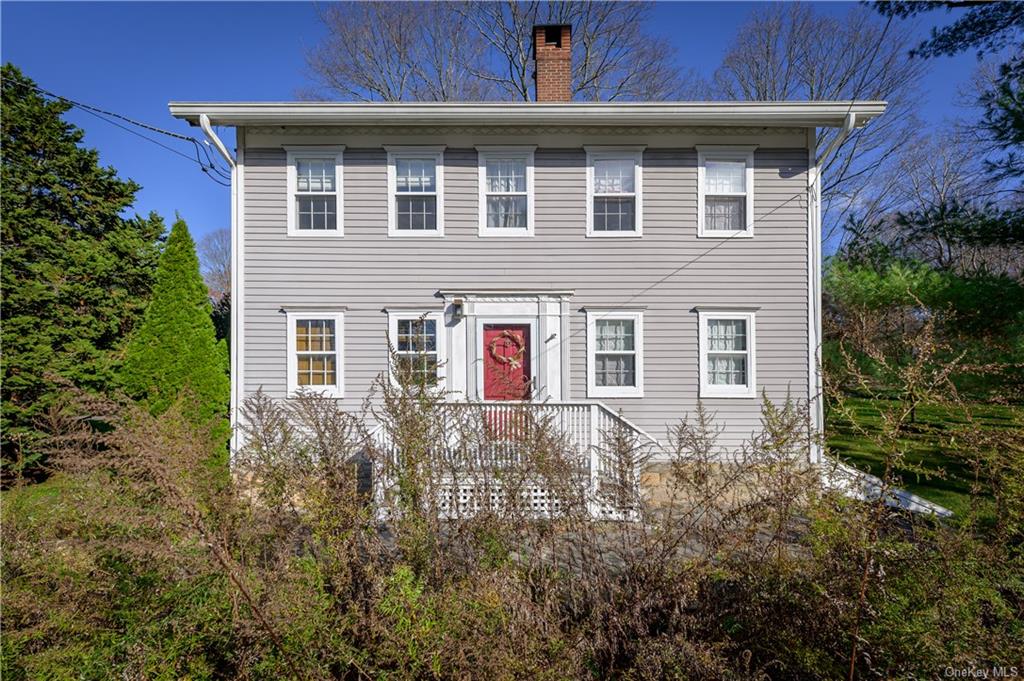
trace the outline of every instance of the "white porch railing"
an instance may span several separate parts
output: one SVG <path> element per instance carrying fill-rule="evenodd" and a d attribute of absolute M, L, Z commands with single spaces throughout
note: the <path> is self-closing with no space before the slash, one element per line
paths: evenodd
<path fill-rule="evenodd" d="M 436 461 L 446 471 L 458 471 L 477 476 L 522 464 L 532 454 L 526 448 L 536 446 L 536 429 L 560 438 L 560 444 L 570 458 L 575 458 L 594 515 L 602 517 L 622 517 L 622 509 L 614 509 L 599 501 L 601 485 L 614 481 L 621 485 L 622 466 L 611 440 L 620 429 L 636 437 L 637 449 L 647 449 L 658 444 L 656 440 L 634 424 L 597 401 L 549 401 L 541 402 L 446 402 L 438 414 L 441 437 L 445 443 L 443 452 L 433 452 Z M 532 505 L 540 515 L 549 515 L 558 503 L 548 490 L 535 486 L 529 490 Z M 376 445 L 386 451 L 396 463 L 402 455 L 400 444 L 392 442 L 388 430 L 380 426 L 375 433 Z M 473 485 L 461 477 L 450 482 L 460 488 L 451 491 L 452 503 L 461 506 L 474 495 Z M 375 482 L 379 494 L 391 483 L 386 478 Z M 488 483 L 489 495 L 503 494 Z M 638 470 L 628 472 L 638 482 Z"/>

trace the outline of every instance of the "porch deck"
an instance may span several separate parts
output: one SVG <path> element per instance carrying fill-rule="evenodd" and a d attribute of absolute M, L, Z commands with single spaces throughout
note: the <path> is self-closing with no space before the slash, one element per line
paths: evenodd
<path fill-rule="evenodd" d="M 419 449 L 429 462 L 431 480 L 440 495 L 444 513 L 464 516 L 488 508 L 498 508 L 510 503 L 510 493 L 534 515 L 550 517 L 559 514 L 568 495 L 585 504 L 595 517 L 620 518 L 629 513 L 620 499 L 636 495 L 622 492 L 625 486 L 634 491 L 639 484 L 639 468 L 658 441 L 599 401 L 500 402 L 448 402 L 438 412 L 434 442 L 444 443 Z M 397 445 L 389 429 L 381 426 L 375 434 L 375 443 L 396 467 L 408 463 L 403 448 Z M 376 493 L 382 496 L 396 483 L 394 470 L 377 475 Z"/>

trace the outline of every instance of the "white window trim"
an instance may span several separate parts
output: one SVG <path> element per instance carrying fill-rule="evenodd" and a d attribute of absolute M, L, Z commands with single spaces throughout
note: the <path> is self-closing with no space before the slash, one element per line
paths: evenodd
<path fill-rule="evenodd" d="M 289 397 L 295 397 L 301 392 L 305 394 L 319 394 L 326 397 L 335 398 L 344 398 L 344 344 L 344 313 L 336 310 L 327 310 L 321 311 L 300 309 L 302 310 L 286 310 L 287 328 L 287 393 Z M 320 388 L 313 386 L 298 386 L 297 375 L 296 322 L 301 320 L 331 320 L 335 321 L 336 346 L 335 350 L 337 374 L 337 385 Z"/>
<path fill-rule="evenodd" d="M 755 194 L 754 173 L 754 152 L 757 146 L 713 146 L 701 145 L 696 147 L 698 154 L 697 169 L 698 201 L 697 212 L 698 238 L 752 238 L 754 234 L 754 198 Z M 740 161 L 745 163 L 745 173 L 746 197 L 745 206 L 746 228 L 742 230 L 705 230 L 706 172 L 707 161 Z"/>
<path fill-rule="evenodd" d="M 388 342 L 397 350 L 397 324 L 400 319 L 426 319 L 435 321 L 437 336 L 436 340 L 438 368 L 437 384 L 433 388 L 439 392 L 445 391 L 447 384 L 447 342 L 444 315 L 442 311 L 427 311 L 420 309 L 388 309 Z M 387 357 L 389 380 L 393 385 L 397 385 L 397 381 L 393 373 L 394 368 L 390 356 Z"/>
<path fill-rule="evenodd" d="M 513 238 L 534 236 L 534 153 L 537 146 L 477 146 L 478 155 L 479 219 L 478 236 L 483 237 L 500 237 Z M 486 165 L 489 158 L 504 158 L 521 159 L 525 161 L 526 168 L 527 225 L 525 230 L 513 230 L 505 228 L 489 228 L 487 224 L 487 199 L 488 193 L 486 187 Z"/>
<path fill-rule="evenodd" d="M 755 311 L 751 310 L 744 311 L 726 308 L 698 308 L 699 330 L 699 397 L 752 398 L 757 397 L 756 360 L 756 336 Z M 708 323 L 710 319 L 723 320 L 744 320 L 747 325 L 747 386 L 738 386 L 709 385 L 707 376 L 708 340 Z"/>
<path fill-rule="evenodd" d="M 587 155 L 586 200 L 586 236 L 598 238 L 633 238 L 642 237 L 643 225 L 642 195 L 643 191 L 643 153 L 646 146 L 584 146 Z M 635 230 L 631 232 L 594 231 L 594 161 L 606 159 L 630 159 L 634 160 L 635 184 Z M 627 194 L 613 196 L 628 196 Z"/>
<path fill-rule="evenodd" d="M 644 396 L 644 347 L 643 312 L 638 310 L 618 309 L 596 309 L 589 308 L 585 310 L 587 317 L 587 334 L 586 338 L 587 358 L 587 398 L 610 397 L 639 398 Z M 611 320 L 624 319 L 632 320 L 634 324 L 634 345 L 636 380 L 636 386 L 597 386 L 595 382 L 596 356 L 596 321 L 601 320 Z"/>
<path fill-rule="evenodd" d="M 436 146 L 397 146 L 389 145 L 384 147 L 387 152 L 388 188 L 388 236 L 399 238 L 439 238 L 444 236 L 444 145 Z M 436 201 L 436 230 L 431 231 L 421 230 L 397 230 L 397 210 L 396 191 L 397 187 L 396 170 L 396 160 L 401 158 L 430 158 L 435 161 Z"/>
<path fill-rule="evenodd" d="M 285 146 L 287 165 L 287 237 L 304 237 L 335 238 L 344 236 L 344 172 L 343 153 L 346 146 Z M 333 230 L 298 230 L 296 211 L 297 177 L 297 163 L 299 159 L 334 160 L 335 166 L 335 188 L 337 219 L 337 228 Z M 328 192 L 314 192 L 320 194 Z"/>

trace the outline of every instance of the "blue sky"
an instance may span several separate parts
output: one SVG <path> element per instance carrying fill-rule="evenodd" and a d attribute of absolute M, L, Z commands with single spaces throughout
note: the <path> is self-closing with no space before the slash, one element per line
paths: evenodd
<path fill-rule="evenodd" d="M 0 57 L 15 64 L 44 88 L 70 98 L 175 131 L 203 135 L 169 116 L 166 103 L 171 100 L 290 100 L 308 81 L 303 54 L 325 35 L 316 17 L 314 5 L 307 3 L 52 3 L 4 2 L 0 7 Z M 195 164 L 76 109 L 66 117 L 86 130 L 86 145 L 99 149 L 102 161 L 143 186 L 134 208 L 142 214 L 154 210 L 170 220 L 178 210 L 196 236 L 230 224 L 229 190 L 206 178 Z M 709 76 L 754 3 L 665 2 L 654 7 L 654 29 L 678 46 L 680 63 Z M 956 115 L 954 103 L 957 87 L 969 78 L 977 62 L 972 54 L 936 60 L 921 87 L 925 98 L 922 114 L 928 124 Z M 923 38 L 931 25 L 948 22 L 948 15 L 939 11 L 918 26 Z M 819 3 L 823 12 L 846 13 L 850 3 Z"/>

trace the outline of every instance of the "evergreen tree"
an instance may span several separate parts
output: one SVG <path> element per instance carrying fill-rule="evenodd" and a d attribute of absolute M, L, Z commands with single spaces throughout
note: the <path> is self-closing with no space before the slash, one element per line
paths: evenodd
<path fill-rule="evenodd" d="M 185 391 L 189 391 L 186 414 L 197 426 L 212 427 L 216 438 L 226 440 L 228 434 L 225 419 L 229 397 L 226 343 L 217 340 L 206 286 L 201 275 L 194 242 L 184 221 L 179 218 L 173 226 L 157 267 L 153 296 L 141 325 L 129 343 L 122 371 L 122 382 L 128 394 L 145 403 L 154 415 L 164 411 Z"/>
<path fill-rule="evenodd" d="M 150 295 L 164 225 L 157 216 L 125 218 L 121 214 L 130 207 L 140 186 L 118 178 L 113 168 L 99 166 L 97 151 L 80 147 L 84 132 L 60 118 L 71 105 L 45 99 L 16 67 L 7 63 L 0 72 L 2 156 L 0 180 L 0 229 L 3 253 L 0 295 L 2 322 L 2 451 L 7 473 L 12 462 L 19 461 L 27 475 L 40 472 L 39 423 L 48 408 L 59 399 L 63 381 L 97 393 L 114 389 L 117 355 L 141 317 Z"/>

